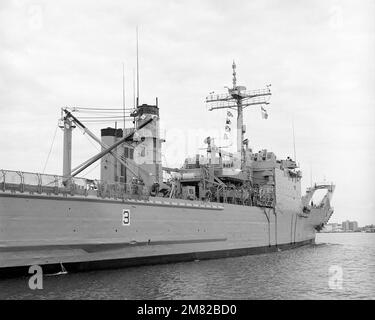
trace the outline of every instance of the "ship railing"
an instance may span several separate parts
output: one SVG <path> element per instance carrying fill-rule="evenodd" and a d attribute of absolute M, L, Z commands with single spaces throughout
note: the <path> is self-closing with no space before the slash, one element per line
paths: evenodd
<path fill-rule="evenodd" d="M 256 205 L 260 207 L 267 207 L 271 208 L 274 207 L 274 200 L 273 195 L 266 195 L 268 196 L 257 197 L 256 200 Z"/>
<path fill-rule="evenodd" d="M 215 191 L 212 192 L 214 196 L 213 195 L 214 202 L 223 203 L 240 204 L 248 206 L 253 206 L 274 208 L 275 206 L 274 185 L 264 185 L 262 186 L 258 186 L 251 189 L 236 189 L 235 187 L 229 188 L 219 188 Z"/>
<path fill-rule="evenodd" d="M 254 198 L 256 206 L 263 207 L 267 207 L 271 208 L 275 206 L 274 191 L 274 186 L 270 185 L 264 185 L 259 187 L 259 188 L 255 190 L 255 196 Z"/>
<path fill-rule="evenodd" d="M 149 198 L 150 191 L 148 187 L 144 186 L 143 184 L 135 183 L 99 183 L 97 186 L 97 196 L 101 198 L 107 198 L 120 199 L 133 198 L 145 200 Z"/>
<path fill-rule="evenodd" d="M 269 87 L 266 88 L 253 90 L 247 90 L 241 91 L 241 94 L 245 96 L 253 97 L 254 96 L 258 96 L 269 95 L 271 92 Z"/>
<path fill-rule="evenodd" d="M 149 188 L 138 182 L 128 183 L 105 183 L 95 180 L 90 180 L 82 178 L 71 178 L 67 184 L 65 179 L 61 176 L 45 174 L 6 170 L 0 170 L 0 191 L 4 192 L 9 191 L 12 193 L 22 193 L 55 195 L 72 196 L 94 196 L 102 198 L 123 199 L 129 198 L 144 199 L 148 199 L 150 192 Z"/>

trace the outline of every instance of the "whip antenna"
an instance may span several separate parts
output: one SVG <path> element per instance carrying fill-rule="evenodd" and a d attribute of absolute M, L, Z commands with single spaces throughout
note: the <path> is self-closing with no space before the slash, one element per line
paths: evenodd
<path fill-rule="evenodd" d="M 139 51 L 138 38 L 138 25 L 136 28 L 136 61 L 137 79 L 137 108 L 139 104 L 139 56 L 138 49 Z"/>

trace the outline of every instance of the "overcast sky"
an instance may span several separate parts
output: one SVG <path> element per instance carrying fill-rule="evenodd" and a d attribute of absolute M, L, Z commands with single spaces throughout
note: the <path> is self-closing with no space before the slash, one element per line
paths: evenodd
<path fill-rule="evenodd" d="M 62 106 L 98 106 L 113 107 L 122 105 L 122 63 L 125 62 L 126 104 L 131 108 L 133 100 L 133 70 L 135 66 L 135 28 L 139 25 L 140 73 L 140 103 L 154 103 L 155 97 L 159 97 L 161 124 L 167 141 L 163 153 L 163 165 L 180 166 L 186 156 L 194 155 L 207 135 L 221 135 L 226 117 L 222 111 L 207 111 L 203 100 L 210 91 L 224 92 L 224 86 L 231 86 L 231 63 L 236 60 L 238 84 L 252 90 L 272 84 L 271 104 L 267 107 L 269 119 L 262 120 L 259 106 L 246 109 L 245 120 L 250 146 L 256 151 L 265 148 L 276 153 L 278 158 L 293 157 L 292 120 L 295 127 L 297 159 L 304 174 L 303 189 L 310 184 L 310 176 L 316 181 L 333 181 L 337 186 L 333 201 L 335 213 L 330 221 L 357 220 L 360 225 L 374 223 L 375 133 L 375 2 L 371 0 L 320 0 L 308 1 L 286 0 L 239 1 L 234 0 L 196 1 L 159 0 L 141 1 L 52 1 L 0 0 L 0 168 L 37 172 L 43 170 L 52 142 Z M 73 135 L 73 167 L 97 152 L 96 147 L 76 128 Z M 59 128 L 45 172 L 62 174 L 62 132 Z M 97 168 L 83 173 L 89 178 L 99 174 Z M 92 126 L 93 130 L 99 135 L 99 126 Z"/>

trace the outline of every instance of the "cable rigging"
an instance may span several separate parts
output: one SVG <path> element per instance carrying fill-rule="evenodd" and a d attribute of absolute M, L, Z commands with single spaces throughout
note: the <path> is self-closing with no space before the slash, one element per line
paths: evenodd
<path fill-rule="evenodd" d="M 50 154 L 51 154 L 55 139 L 56 137 L 58 127 L 59 129 L 58 125 L 57 125 L 55 130 L 51 145 L 49 151 L 47 158 L 44 165 L 42 173 L 44 174 L 45 170 L 49 160 Z"/>

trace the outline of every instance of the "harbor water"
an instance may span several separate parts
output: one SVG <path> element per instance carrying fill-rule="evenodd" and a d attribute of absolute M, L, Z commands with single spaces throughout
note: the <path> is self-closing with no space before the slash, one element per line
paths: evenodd
<path fill-rule="evenodd" d="M 232 258 L 201 261 L 88 272 L 43 277 L 43 290 L 31 290 L 28 284 L 29 278 L 0 279 L 0 299 L 375 299 L 375 233 L 319 233 L 315 245 L 275 253 Z"/>

